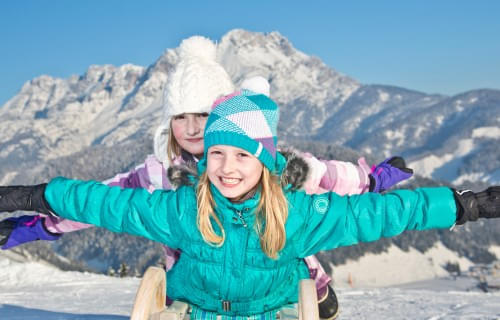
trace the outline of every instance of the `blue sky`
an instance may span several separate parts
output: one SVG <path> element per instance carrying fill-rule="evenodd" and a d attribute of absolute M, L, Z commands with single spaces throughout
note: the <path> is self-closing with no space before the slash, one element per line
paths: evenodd
<path fill-rule="evenodd" d="M 194 34 L 200 34 L 216 40 L 230 30 L 237 28 L 260 32 L 278 31 L 290 40 L 297 49 L 320 58 L 331 67 L 366 84 L 389 84 L 430 93 L 454 94 L 477 88 L 500 88 L 500 1 L 493 0 L 455 1 L 450 0 L 392 1 L 307 1 L 224 1 L 167 1 L 89 0 L 85 1 L 55 0 L 18 0 L 14 1 L 0 1 L 0 106 L 16 94 L 24 82 L 43 74 L 65 78 L 73 74 L 83 74 L 90 64 L 109 64 L 118 65 L 129 63 L 145 66 L 152 64 L 167 48 L 176 47 L 182 39 Z"/>

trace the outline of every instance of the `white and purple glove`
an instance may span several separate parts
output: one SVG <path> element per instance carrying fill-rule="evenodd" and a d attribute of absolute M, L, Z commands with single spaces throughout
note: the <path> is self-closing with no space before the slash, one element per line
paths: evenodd
<path fill-rule="evenodd" d="M 369 192 L 376 192 L 380 193 L 390 188 L 398 183 L 402 181 L 410 178 L 413 174 L 413 170 L 406 167 L 406 164 L 403 158 L 398 156 L 394 156 L 385 160 L 376 166 L 373 167 L 369 175 L 370 183 Z"/>

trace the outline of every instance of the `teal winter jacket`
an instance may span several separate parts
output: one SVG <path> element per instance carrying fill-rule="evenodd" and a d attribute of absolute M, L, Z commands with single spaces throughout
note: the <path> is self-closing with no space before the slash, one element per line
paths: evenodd
<path fill-rule="evenodd" d="M 197 228 L 197 210 L 194 186 L 183 186 L 174 191 L 157 190 L 151 194 L 145 189 L 122 189 L 118 187 L 110 187 L 97 182 L 86 182 L 57 178 L 49 182 L 44 195 L 57 216 L 106 228 L 114 232 L 123 232 L 144 237 L 183 251 L 180 258 L 168 275 L 167 290 L 170 297 L 188 302 L 208 311 L 231 315 L 251 315 L 277 309 L 286 304 L 297 301 L 299 279 L 308 278 L 308 271 L 301 258 L 326 250 L 397 235 L 406 230 L 415 229 L 448 228 L 454 224 L 456 219 L 456 207 L 452 191 L 448 188 L 424 188 L 413 191 L 399 190 L 381 195 L 373 193 L 351 196 L 339 196 L 334 193 L 307 195 L 301 191 L 285 191 L 289 206 L 289 213 L 286 225 L 287 243 L 276 260 L 268 258 L 261 249 L 258 235 L 254 229 L 255 211 L 261 193 L 241 203 L 232 203 L 224 197 L 212 186 L 217 215 L 222 223 L 227 238 L 221 247 L 206 244 Z M 214 222 L 214 230 L 221 231 Z"/>

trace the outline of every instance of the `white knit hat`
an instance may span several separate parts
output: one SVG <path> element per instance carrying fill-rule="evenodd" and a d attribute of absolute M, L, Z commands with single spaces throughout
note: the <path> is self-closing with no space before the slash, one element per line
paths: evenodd
<path fill-rule="evenodd" d="M 168 134 L 170 125 L 170 121 L 173 116 L 185 113 L 202 113 L 211 111 L 211 107 L 215 100 L 221 96 L 226 95 L 234 91 L 234 86 L 229 76 L 222 66 L 216 62 L 216 45 L 210 40 L 201 36 L 194 36 L 183 40 L 178 50 L 179 62 L 172 74 L 169 74 L 163 97 L 164 109 L 164 114 L 162 122 L 156 131 L 154 139 L 154 152 L 157 159 L 166 165 L 168 164 L 167 150 Z"/>

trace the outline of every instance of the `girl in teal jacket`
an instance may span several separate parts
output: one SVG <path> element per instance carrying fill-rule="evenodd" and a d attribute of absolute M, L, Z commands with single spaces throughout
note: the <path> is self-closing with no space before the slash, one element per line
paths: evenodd
<path fill-rule="evenodd" d="M 182 250 L 183 254 L 169 274 L 167 289 L 172 298 L 188 302 L 193 308 L 193 314 L 245 316 L 273 316 L 281 307 L 297 301 L 298 281 L 309 277 L 303 258 L 321 251 L 397 235 L 408 229 L 420 230 L 449 227 L 482 217 L 491 218 L 500 216 L 500 187 L 492 187 L 481 193 L 457 192 L 449 188 L 425 188 L 414 190 L 400 190 L 384 194 L 369 193 L 353 196 L 340 196 L 334 193 L 311 195 L 291 189 L 279 176 L 286 161 L 276 150 L 277 105 L 266 96 L 244 90 L 218 100 L 207 121 L 204 136 L 205 158 L 198 163 L 198 172 L 185 175 L 172 169 L 171 175 L 183 184 L 174 191 L 157 190 L 151 194 L 145 189 L 122 189 L 91 181 L 87 182 L 58 178 L 45 185 L 25 187 L 0 187 L 0 210 L 37 210 L 69 219 L 103 227 L 115 232 L 124 232 L 145 237 Z"/>

